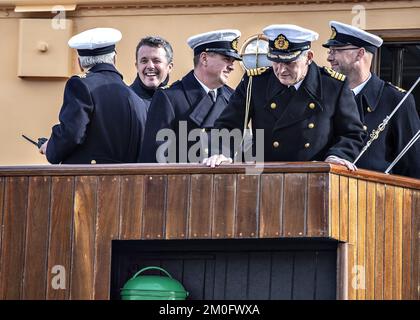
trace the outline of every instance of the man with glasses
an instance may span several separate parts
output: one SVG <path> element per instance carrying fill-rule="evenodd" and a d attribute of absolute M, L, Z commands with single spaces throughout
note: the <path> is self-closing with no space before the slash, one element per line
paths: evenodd
<path fill-rule="evenodd" d="M 333 70 L 345 74 L 356 101 L 364 128 L 368 132 L 378 128 L 379 124 L 389 115 L 405 95 L 404 90 L 382 80 L 370 71 L 373 57 L 383 42 L 381 38 L 356 27 L 335 21 L 329 21 L 332 32 L 330 39 L 323 46 L 329 49 L 328 54 L 328 60 Z M 420 128 L 420 122 L 415 105 L 414 98 L 411 94 L 391 119 L 384 130 L 357 162 L 357 167 L 384 172 L 391 163 Z M 418 141 L 400 160 L 393 169 L 391 173 L 413 177 L 420 178 L 420 144 Z M 365 144 L 370 137 L 366 136 Z"/>
<path fill-rule="evenodd" d="M 273 62 L 273 66 L 260 74 L 253 77 L 249 90 L 250 77 L 246 74 L 232 96 L 228 106 L 215 123 L 215 127 L 228 129 L 243 128 L 246 100 L 250 102 L 249 116 L 252 122 L 254 151 L 260 149 L 257 143 L 264 144 L 264 161 L 324 161 L 344 165 L 351 170 L 357 169 L 351 163 L 359 152 L 363 142 L 364 134 L 355 103 L 344 76 L 328 68 L 318 67 L 313 60 L 314 53 L 311 49 L 311 42 L 319 38 L 317 32 L 293 25 L 271 25 L 262 30 L 269 40 L 268 59 Z M 230 154 L 219 154 L 205 159 L 204 164 L 213 167 L 225 162 L 231 162 L 235 151 L 230 148 Z M 257 129 L 264 129 L 264 142 L 255 139 Z M 257 159 L 262 157 L 256 155 Z"/>
<path fill-rule="evenodd" d="M 231 73 L 234 69 L 234 62 L 241 59 L 237 49 L 237 42 L 241 34 L 239 30 L 227 29 L 207 32 L 190 37 L 187 42 L 194 52 L 194 69 L 167 89 L 158 90 L 153 97 L 148 113 L 140 162 L 198 162 L 207 156 L 209 145 L 206 141 L 207 133 L 213 128 L 214 122 L 226 106 L 233 91 L 226 83 Z M 191 137 L 194 133 L 201 130 L 203 137 L 193 141 L 195 137 Z M 201 145 L 196 152 L 188 152 L 195 150 L 197 144 Z"/>

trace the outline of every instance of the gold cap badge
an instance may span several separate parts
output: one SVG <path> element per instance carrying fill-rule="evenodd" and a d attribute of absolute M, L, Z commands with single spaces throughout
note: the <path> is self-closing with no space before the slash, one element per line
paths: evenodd
<path fill-rule="evenodd" d="M 233 41 L 232 39 L 231 45 L 232 49 L 235 49 L 233 50 L 238 51 L 238 42 L 239 36 L 237 39 L 236 37 Z"/>
<path fill-rule="evenodd" d="M 330 37 L 330 39 L 335 39 L 337 33 L 335 27 L 331 27 L 332 33 Z"/>
<path fill-rule="evenodd" d="M 289 47 L 289 42 L 285 36 L 281 34 L 274 40 L 274 46 L 276 49 L 283 50 L 287 50 Z"/>

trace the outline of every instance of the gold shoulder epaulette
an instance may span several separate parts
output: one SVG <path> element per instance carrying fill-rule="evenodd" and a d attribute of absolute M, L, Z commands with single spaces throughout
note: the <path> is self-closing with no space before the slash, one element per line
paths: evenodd
<path fill-rule="evenodd" d="M 346 77 L 345 75 L 338 72 L 328 67 L 324 66 L 324 71 L 332 77 L 338 80 L 343 81 L 344 81 Z"/>
<path fill-rule="evenodd" d="M 387 83 L 396 89 L 401 92 L 405 92 L 407 91 L 395 85 L 390 82 L 387 82 Z"/>
<path fill-rule="evenodd" d="M 265 72 L 265 71 L 269 69 L 268 67 L 258 67 L 260 68 L 248 69 L 247 71 L 247 75 L 250 76 L 258 76 Z"/>
<path fill-rule="evenodd" d="M 75 75 L 80 78 L 86 78 L 86 73 L 82 73 L 80 74 Z"/>

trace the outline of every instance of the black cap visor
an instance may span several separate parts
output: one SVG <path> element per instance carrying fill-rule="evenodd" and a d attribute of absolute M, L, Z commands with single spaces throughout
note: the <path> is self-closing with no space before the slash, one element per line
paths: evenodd
<path fill-rule="evenodd" d="M 242 57 L 234 50 L 229 50 L 221 48 L 208 48 L 204 51 L 207 52 L 212 52 L 220 54 L 226 56 L 234 58 L 236 60 L 241 61 L 242 59 Z"/>

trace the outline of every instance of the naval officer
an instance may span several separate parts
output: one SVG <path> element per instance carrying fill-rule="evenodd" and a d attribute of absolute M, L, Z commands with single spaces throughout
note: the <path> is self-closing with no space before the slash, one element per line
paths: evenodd
<path fill-rule="evenodd" d="M 190 37 L 187 42 L 193 51 L 194 55 L 193 61 L 194 69 L 167 89 L 158 90 L 153 97 L 148 114 L 142 151 L 141 162 L 197 162 L 207 156 L 209 143 L 207 137 L 198 136 L 196 140 L 192 139 L 190 135 L 191 131 L 210 131 L 214 123 L 226 106 L 233 91 L 230 87 L 226 85 L 230 74 L 234 69 L 234 62 L 241 59 L 237 47 L 240 34 L 238 30 L 227 29 L 207 32 Z M 159 132 L 173 132 L 163 139 L 159 138 Z M 189 152 L 202 140 L 207 142 L 194 149 L 198 152 Z"/>
<path fill-rule="evenodd" d="M 330 38 L 323 46 L 329 48 L 328 59 L 333 69 L 346 75 L 350 87 L 354 94 L 355 98 L 365 130 L 370 133 L 379 126 L 386 117 L 391 114 L 393 110 L 405 95 L 405 90 L 399 88 L 388 82 L 382 80 L 370 71 L 373 57 L 383 42 L 381 38 L 356 27 L 335 21 L 329 21 L 332 33 Z M 356 165 L 361 168 L 384 172 L 420 128 L 420 120 L 417 112 L 413 95 L 411 93 L 403 104 L 393 116 L 385 128 L 358 161 Z M 420 178 L 420 143 L 416 142 L 392 169 L 391 173 Z M 367 136 L 365 143 L 371 138 Z"/>
<path fill-rule="evenodd" d="M 122 76 L 115 67 L 115 45 L 122 37 L 120 31 L 112 28 L 94 28 L 73 36 L 68 43 L 71 48 L 77 49 L 79 65 L 85 72 L 68 80 L 65 87 L 63 104 L 60 111 L 59 118 L 60 123 L 54 126 L 49 140 L 40 147 L 40 152 L 46 155 L 48 162 L 55 164 L 127 163 L 137 161 L 139 154 L 141 139 L 146 117 L 146 107 L 140 99 L 123 81 Z"/>
<path fill-rule="evenodd" d="M 273 62 L 273 67 L 254 70 L 245 74 L 241 82 L 236 89 L 227 107 L 216 122 L 214 127 L 230 129 L 243 128 L 246 100 L 249 100 L 249 118 L 244 122 L 252 121 L 254 151 L 261 149 L 260 143 L 264 146 L 263 161 L 324 161 L 344 165 L 351 170 L 356 169 L 352 164 L 362 145 L 364 134 L 355 102 L 343 75 L 325 67 L 318 67 L 314 61 L 310 43 L 318 38 L 317 32 L 293 25 L 271 25 L 262 30 L 269 39 L 269 51 L 266 57 Z M 224 162 L 231 162 L 234 151 L 231 147 L 230 154 L 218 154 L 204 160 L 204 164 L 213 167 Z M 263 129 L 263 140 L 256 140 L 256 131 Z M 253 81 L 247 90 L 251 77 Z M 261 159 L 261 155 L 256 155 L 256 159 Z"/>

